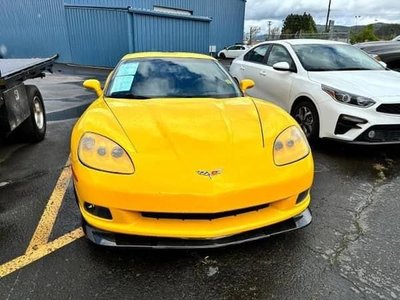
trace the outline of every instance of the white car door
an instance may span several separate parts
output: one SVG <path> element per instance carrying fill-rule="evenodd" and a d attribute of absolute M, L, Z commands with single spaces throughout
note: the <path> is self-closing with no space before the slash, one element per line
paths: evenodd
<path fill-rule="evenodd" d="M 260 75 L 264 62 L 265 56 L 268 51 L 270 44 L 264 44 L 254 48 L 244 55 L 243 59 L 238 61 L 234 61 L 233 68 L 231 66 L 232 75 L 240 81 L 244 79 L 250 79 L 255 82 L 255 86 L 247 91 L 245 92 L 250 96 L 259 98 L 263 98 L 262 88 L 263 82 L 264 77 Z"/>
<path fill-rule="evenodd" d="M 261 69 L 259 73 L 262 78 L 259 88 L 263 98 L 276 104 L 288 111 L 290 110 L 290 94 L 293 82 L 297 74 L 296 66 L 288 50 L 283 45 L 277 44 L 273 44 L 266 58 L 266 63 L 262 65 Z M 281 71 L 273 69 L 273 65 L 279 62 L 287 62 L 290 67 L 290 71 Z"/>
<path fill-rule="evenodd" d="M 242 46 L 238 45 L 235 45 L 228 47 L 226 53 L 226 57 L 229 58 L 235 58 L 242 54 L 243 53 Z"/>

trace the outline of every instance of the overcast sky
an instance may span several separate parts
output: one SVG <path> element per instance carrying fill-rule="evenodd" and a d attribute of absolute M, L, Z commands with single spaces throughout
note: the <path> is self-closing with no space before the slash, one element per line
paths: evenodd
<path fill-rule="evenodd" d="M 268 19 L 272 21 L 272 27 L 282 27 L 282 22 L 286 17 L 290 13 L 302 14 L 306 12 L 312 15 L 316 23 L 325 25 L 327 11 L 329 0 L 247 0 L 246 7 L 246 15 L 245 30 L 247 33 L 249 26 L 256 25 L 262 27 L 262 32 L 266 32 L 268 27 L 267 23 Z M 341 25 L 352 26 L 356 24 L 368 24 L 377 22 L 396 23 L 400 23 L 400 0 L 332 0 L 330 19 L 335 20 L 335 25 Z"/>

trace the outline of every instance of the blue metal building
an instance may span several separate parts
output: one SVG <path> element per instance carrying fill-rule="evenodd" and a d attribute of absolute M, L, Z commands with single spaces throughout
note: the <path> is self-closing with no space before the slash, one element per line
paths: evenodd
<path fill-rule="evenodd" d="M 39 57 L 48 56 L 58 53 L 60 62 L 99 66 L 114 66 L 123 55 L 129 52 L 150 51 L 185 51 L 207 53 L 211 50 L 218 51 L 225 46 L 242 41 L 244 25 L 245 0 L 34 0 L 16 0 L 12 1 L 0 1 L 0 53 L 5 57 Z"/>

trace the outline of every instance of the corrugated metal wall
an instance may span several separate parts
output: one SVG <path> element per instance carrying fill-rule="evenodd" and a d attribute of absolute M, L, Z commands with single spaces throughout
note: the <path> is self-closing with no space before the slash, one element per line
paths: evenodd
<path fill-rule="evenodd" d="M 166 50 L 181 51 L 208 52 L 208 45 L 216 45 L 218 50 L 228 45 L 242 41 L 244 21 L 245 0 L 65 0 L 65 8 L 63 0 L 19 0 L 9 1 L 2 0 L 0 15 L 0 50 L 5 47 L 7 51 L 5 57 L 21 57 L 48 56 L 56 53 L 60 54 L 59 61 L 92 65 L 113 66 L 124 53 L 131 51 Z M 146 14 L 146 11 L 153 10 L 154 5 L 188 10 L 193 12 L 193 18 L 172 18 L 158 14 Z M 82 5 L 103 6 L 98 8 L 76 7 Z M 144 13 L 131 13 L 136 10 L 144 10 Z M 127 6 L 134 8 L 128 12 Z M 116 9 L 105 9 L 110 6 Z"/>
<path fill-rule="evenodd" d="M 209 40 L 209 24 L 210 20 L 200 20 L 184 18 L 175 18 L 167 15 L 146 13 L 137 11 L 133 14 L 134 30 L 134 43 L 135 51 L 180 51 L 206 53 L 208 52 Z"/>
<path fill-rule="evenodd" d="M 60 60 L 67 61 L 71 60 L 67 29 L 64 13 L 63 0 L 17 0 L 11 1 L 1 0 L 0 13 L 0 47 L 6 50 L 5 57 L 13 58 L 14 57 L 39 57 L 50 56 L 56 53 L 60 53 Z"/>
<path fill-rule="evenodd" d="M 152 10 L 155 6 L 163 6 L 183 9 L 192 11 L 194 16 L 201 16 L 213 18 L 210 24 L 210 45 L 216 45 L 218 50 L 234 43 L 242 42 L 243 38 L 244 28 L 245 0 L 67 0 L 66 2 L 73 4 L 101 5 L 125 7 L 130 6 L 134 8 Z"/>
<path fill-rule="evenodd" d="M 72 61 L 77 64 L 81 64 L 99 66 L 115 66 L 122 56 L 129 52 L 129 33 L 128 14 L 127 10 L 95 8 L 71 7 L 66 6 L 65 12 L 68 28 L 71 51 Z"/>

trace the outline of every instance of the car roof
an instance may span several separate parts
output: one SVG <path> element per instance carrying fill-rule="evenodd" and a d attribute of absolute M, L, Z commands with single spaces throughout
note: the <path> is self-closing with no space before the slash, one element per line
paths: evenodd
<path fill-rule="evenodd" d="M 296 45 L 313 44 L 346 44 L 346 43 L 335 41 L 330 40 L 314 39 L 283 39 L 285 40 L 268 41 L 263 43 L 272 43 L 270 42 L 284 43 L 292 45 Z"/>
<path fill-rule="evenodd" d="M 207 55 L 195 53 L 185 52 L 139 52 L 137 53 L 133 53 L 127 54 L 122 58 L 123 60 L 139 58 L 188 58 L 199 59 L 216 60 L 212 57 Z"/>

